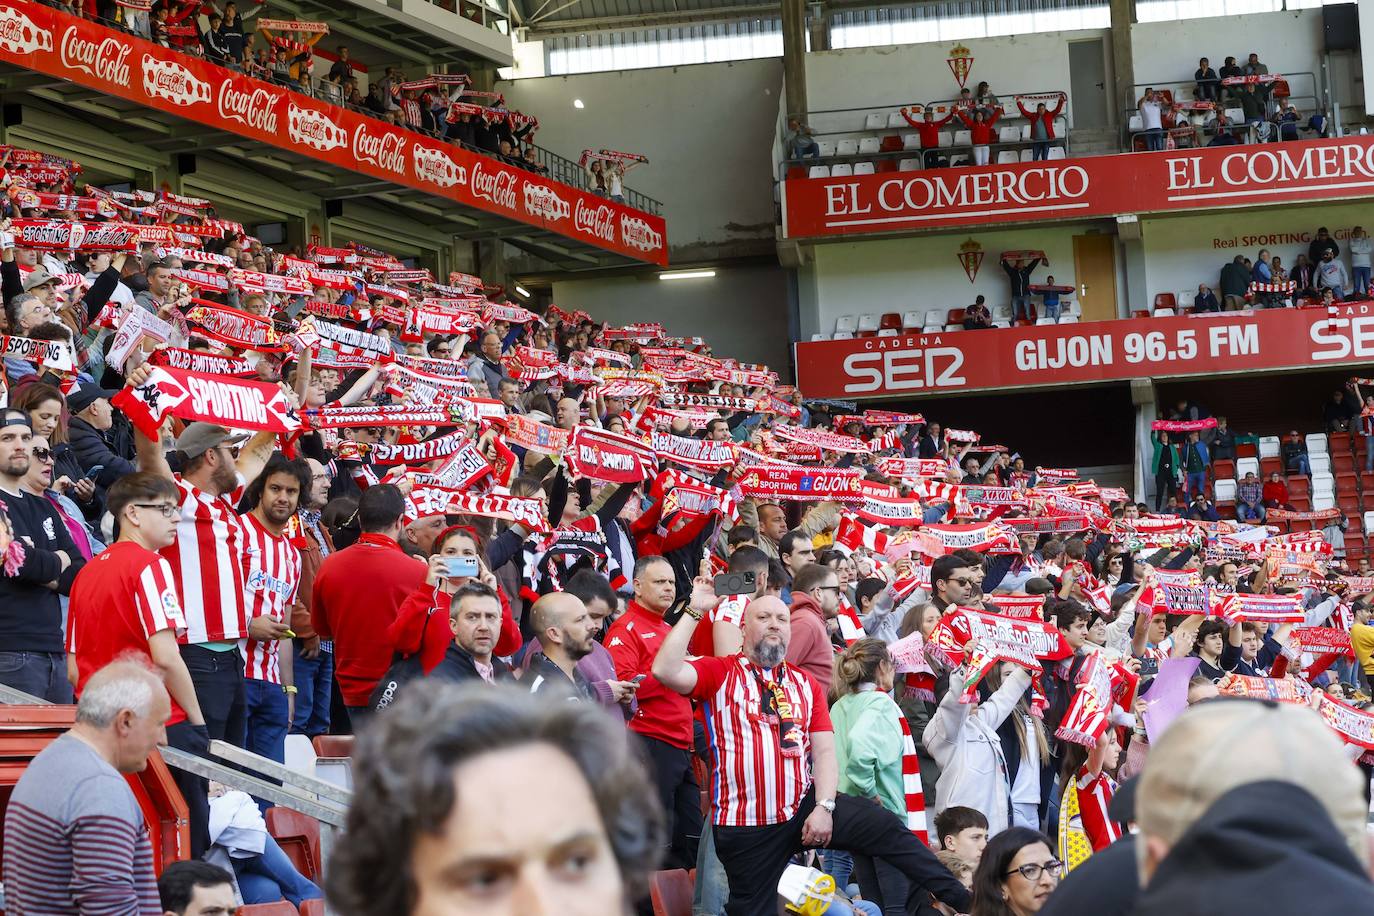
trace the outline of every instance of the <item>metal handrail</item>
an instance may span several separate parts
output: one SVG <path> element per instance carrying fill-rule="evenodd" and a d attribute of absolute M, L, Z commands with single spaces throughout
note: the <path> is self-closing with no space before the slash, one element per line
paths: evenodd
<path fill-rule="evenodd" d="M 266 78 L 229 63 L 220 63 L 205 57 L 188 56 L 265 83 L 269 83 L 295 93 L 336 105 L 382 123 L 369 108 L 349 104 L 342 100 L 341 91 L 323 90 L 328 81 L 321 78 L 307 77 L 304 85 L 275 73 L 269 73 Z M 570 187 L 595 192 L 588 181 L 584 170 L 575 162 L 537 145 L 531 144 L 536 150 L 536 157 L 548 176 Z M 655 215 L 662 215 L 662 205 L 659 201 L 633 189 L 624 187 L 625 205 Z M 500 158 L 489 151 L 443 136 L 440 132 L 423 130 L 403 125 L 393 125 L 435 139 L 454 144 L 480 155 Z M 121 23 L 101 17 L 81 16 L 116 31 L 144 38 Z M 186 54 L 177 47 L 170 47 L 175 53 Z M 436 0 L 426 0 L 445 8 L 443 3 Z M 472 5 L 470 0 L 460 0 L 465 4 Z"/>
<path fill-rule="evenodd" d="M 953 105 L 959 99 L 937 99 L 926 102 L 872 105 L 844 108 L 808 110 L 807 115 L 808 122 L 817 116 L 852 114 L 857 113 L 897 113 L 902 108 L 922 110 L 927 107 L 945 105 Z M 817 131 L 814 135 L 824 136 L 845 133 L 861 133 L 872 129 L 861 127 L 838 130 Z M 1063 91 L 1058 89 L 1052 90 L 1020 92 L 1008 94 L 1006 98 L 1015 100 L 1016 96 L 1047 95 Z M 1007 120 L 1018 120 L 1022 117 L 1013 105 L 1007 109 Z M 898 129 L 903 130 L 911 129 L 906 125 L 896 128 L 878 128 L 882 130 Z M 1059 115 L 1067 121 L 1066 113 Z M 782 133 L 786 132 L 785 122 Z"/>
<path fill-rule="evenodd" d="M 289 769 L 282 764 L 216 739 L 210 743 L 210 752 L 228 763 L 222 763 L 170 747 L 159 747 L 158 752 L 168 765 L 218 782 L 316 819 L 320 823 L 321 869 L 329 859 L 334 844 L 345 825 L 347 813 L 353 794 L 350 789 Z M 0 683 L 0 702 L 9 705 L 57 705 Z"/>
<path fill-rule="evenodd" d="M 1309 70 L 1279 74 L 1289 86 L 1290 94 L 1285 98 L 1303 110 L 1309 110 L 1305 106 L 1310 105 L 1310 111 L 1322 107 L 1322 100 L 1315 74 Z M 1197 81 L 1192 78 L 1152 82 L 1142 82 L 1132 85 L 1132 98 L 1138 99 L 1147 88 L 1168 90 L 1177 99 L 1192 99 Z M 1122 110 L 1122 134 L 1124 151 L 1131 151 L 1133 139 L 1140 132 L 1131 130 L 1129 125 L 1130 117 L 1138 112 L 1138 107 L 1128 107 Z M 1293 92 L 1295 85 L 1299 88 L 1309 88 L 1300 82 L 1303 77 L 1310 85 L 1310 92 Z M 1219 97 L 1216 110 L 1221 111 L 1240 106 L 1236 105 L 1227 106 Z M 1223 98 L 1227 88 L 1218 86 Z"/>

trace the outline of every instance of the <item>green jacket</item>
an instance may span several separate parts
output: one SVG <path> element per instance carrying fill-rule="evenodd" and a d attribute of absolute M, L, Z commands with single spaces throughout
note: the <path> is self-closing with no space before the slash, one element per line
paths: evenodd
<path fill-rule="evenodd" d="M 887 694 L 876 690 L 843 696 L 831 709 L 839 771 L 839 791 L 866 799 L 877 797 L 885 808 L 905 819 L 907 812 L 902 770 L 903 736 L 899 719 L 902 711 Z"/>
<path fill-rule="evenodd" d="M 1182 470 L 1181 456 L 1177 445 L 1171 442 L 1167 447 L 1171 454 L 1171 466 L 1172 476 L 1178 477 Z M 1154 449 L 1152 463 L 1152 474 L 1156 475 L 1160 473 L 1161 456 L 1165 446 L 1160 443 L 1157 433 L 1152 436 L 1154 443 Z"/>

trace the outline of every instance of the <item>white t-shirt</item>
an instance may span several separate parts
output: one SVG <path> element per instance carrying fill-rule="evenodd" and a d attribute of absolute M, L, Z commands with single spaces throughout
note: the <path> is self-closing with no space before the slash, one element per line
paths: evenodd
<path fill-rule="evenodd" d="M 1162 129 L 1161 116 L 1161 107 L 1157 101 L 1146 101 L 1141 103 L 1140 110 L 1143 124 L 1145 129 Z"/>

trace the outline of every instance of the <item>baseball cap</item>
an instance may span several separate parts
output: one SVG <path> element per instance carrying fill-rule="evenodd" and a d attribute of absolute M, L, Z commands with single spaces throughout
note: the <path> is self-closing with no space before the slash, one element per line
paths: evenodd
<path fill-rule="evenodd" d="M 44 267 L 39 267 L 29 273 L 23 282 L 23 290 L 27 292 L 33 289 L 51 283 L 59 282 Z"/>
<path fill-rule="evenodd" d="M 223 426 L 202 422 L 193 422 L 186 427 L 176 440 L 176 449 L 181 452 L 188 458 L 194 458 L 222 445 L 237 445 L 249 439 L 249 434 L 232 432 Z"/>
<path fill-rule="evenodd" d="M 1367 805 L 1362 790 L 1362 775 L 1333 733 L 1310 708 L 1264 700 L 1225 698 L 1197 704 L 1178 717 L 1151 750 L 1140 777 L 1134 813 L 1141 832 L 1175 844 L 1216 801 L 1238 786 L 1274 779 L 1300 786 L 1317 799 L 1361 864 L 1370 861 L 1366 832 Z"/>
<path fill-rule="evenodd" d="M 66 400 L 69 412 L 74 415 L 84 410 L 97 400 L 103 398 L 108 400 L 116 395 L 116 391 L 92 384 L 79 386 L 68 394 Z"/>

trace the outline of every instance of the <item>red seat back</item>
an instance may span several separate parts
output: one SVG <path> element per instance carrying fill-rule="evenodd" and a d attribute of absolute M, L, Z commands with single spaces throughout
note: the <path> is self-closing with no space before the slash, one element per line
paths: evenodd
<path fill-rule="evenodd" d="M 882 137 L 880 144 L 880 151 L 885 152 L 896 152 L 902 150 L 903 146 L 903 141 L 901 137 L 896 135 Z"/>
<path fill-rule="evenodd" d="M 965 308 L 957 308 L 948 310 L 946 324 L 960 324 L 964 321 L 965 315 Z"/>
<path fill-rule="evenodd" d="M 889 329 L 902 330 L 902 318 L 900 313 L 882 313 L 879 324 L 880 329 Z"/>
<path fill-rule="evenodd" d="M 316 899 L 303 900 L 299 908 L 300 916 L 325 916 L 325 905 L 323 899 L 315 898 Z"/>
<path fill-rule="evenodd" d="M 317 882 L 319 877 L 320 851 L 320 834 L 318 821 L 290 808 L 275 806 L 266 811 L 265 820 L 268 832 L 276 840 L 298 871 L 308 879 Z"/>
<path fill-rule="evenodd" d="M 691 916 L 694 885 L 691 877 L 685 869 L 675 869 L 655 872 L 651 880 L 651 900 L 655 916 Z"/>
<path fill-rule="evenodd" d="M 299 916 L 299 912 L 295 906 L 288 901 L 282 900 L 277 902 L 247 905 L 240 907 L 237 911 L 237 916 Z"/>
<path fill-rule="evenodd" d="M 353 735 L 319 735 L 312 739 L 312 744 L 316 753 L 317 757 L 338 758 L 344 758 L 351 757 L 355 739 Z"/>
<path fill-rule="evenodd" d="M 1176 296 L 1172 293 L 1160 293 L 1155 295 L 1154 304 L 1156 310 L 1163 308 L 1173 309 L 1176 308 Z"/>

